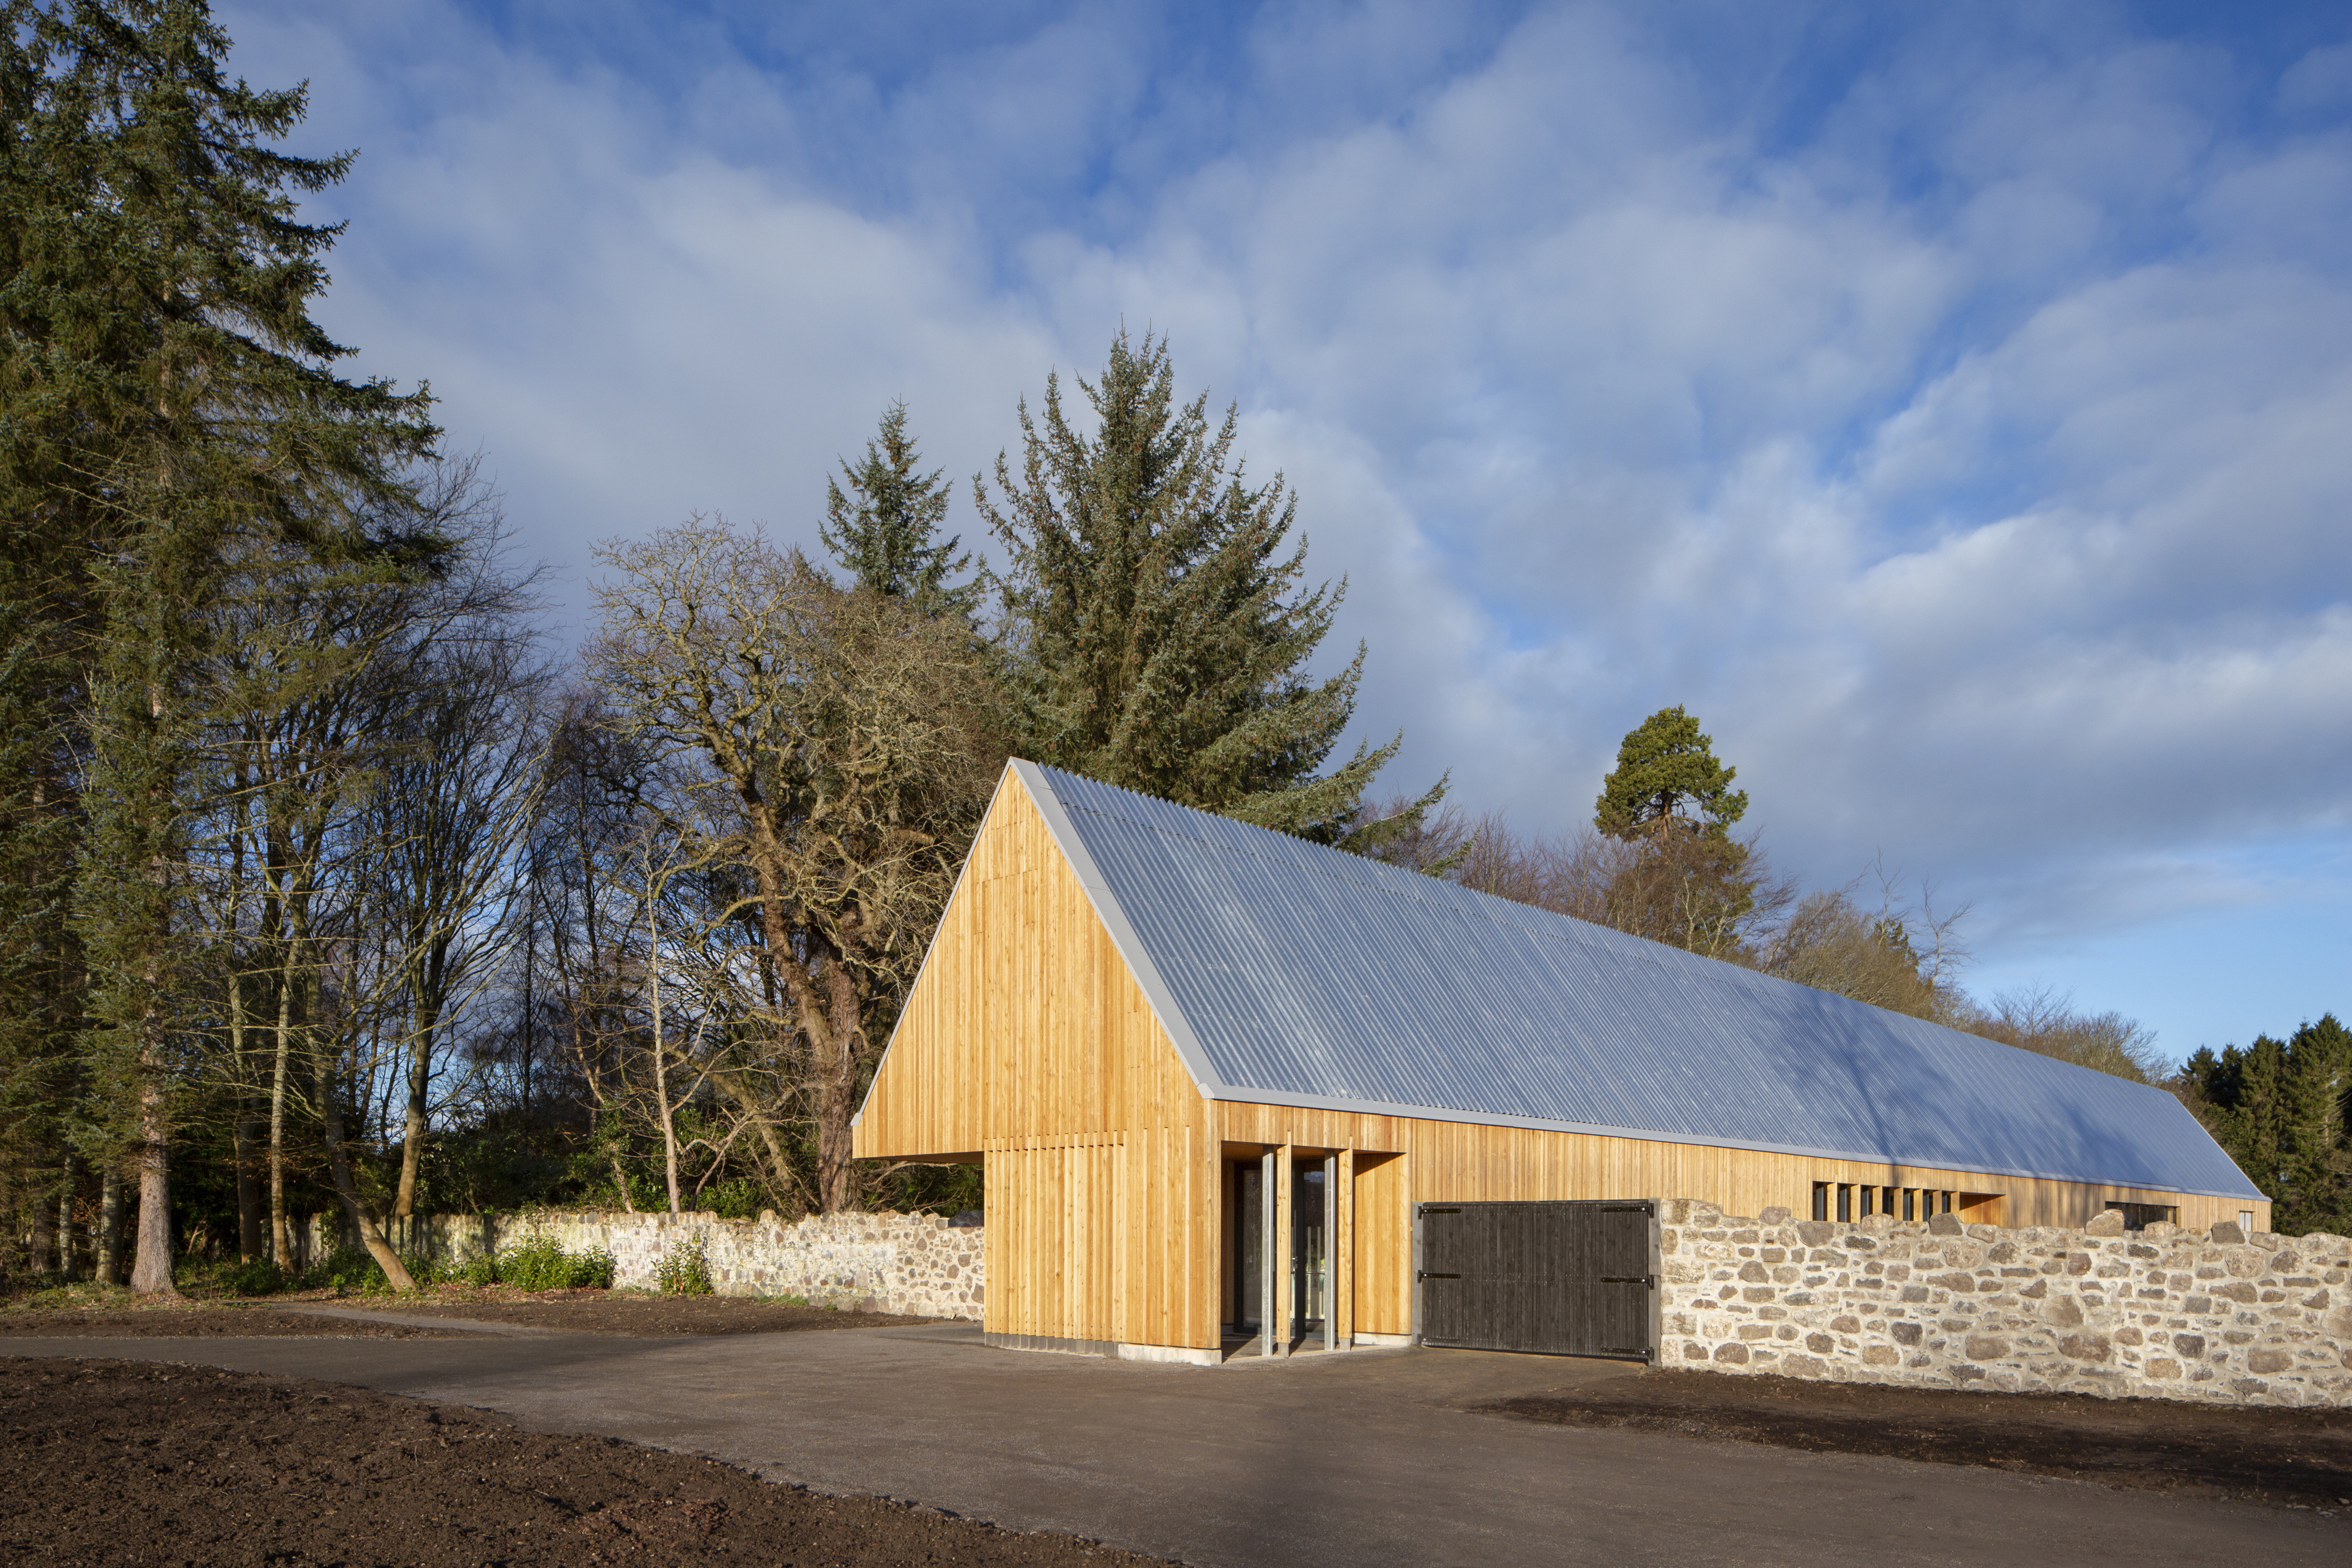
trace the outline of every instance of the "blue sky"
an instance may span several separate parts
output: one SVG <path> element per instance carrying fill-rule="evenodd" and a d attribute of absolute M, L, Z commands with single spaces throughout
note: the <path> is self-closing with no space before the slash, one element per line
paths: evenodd
<path fill-rule="evenodd" d="M 1091 373 L 1118 323 L 1170 333 L 1181 381 L 1238 404 L 1251 463 L 1295 483 L 1317 572 L 1350 581 L 1338 643 L 1370 641 L 1362 730 L 1407 735 L 1396 789 L 1452 770 L 1459 800 L 1542 830 L 1582 819 L 1625 729 L 1673 701 L 1705 718 L 1780 863 L 1813 883 L 1844 882 L 1875 857 L 1971 907 L 1974 989 L 2046 983 L 2142 1019 L 2176 1054 L 2352 1007 L 2352 22 L 2342 5 L 224 5 L 240 69 L 259 84 L 310 78 L 316 99 L 299 146 L 362 155 L 320 211 L 351 220 L 324 315 L 369 372 L 432 383 L 454 444 L 485 450 L 527 549 L 561 568 L 573 618 L 591 544 L 713 509 L 813 545 L 826 470 L 901 396 L 929 456 L 960 476 L 988 465 L 1052 370 Z"/>

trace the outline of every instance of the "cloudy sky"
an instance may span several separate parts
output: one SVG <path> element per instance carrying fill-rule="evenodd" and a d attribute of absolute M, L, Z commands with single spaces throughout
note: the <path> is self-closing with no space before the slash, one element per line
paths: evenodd
<path fill-rule="evenodd" d="M 1169 334 L 1181 383 L 1238 404 L 1251 464 L 1295 483 L 1316 571 L 1350 582 L 1339 641 L 1370 643 L 1361 729 L 1406 735 L 1396 789 L 1452 770 L 1458 800 L 1540 830 L 1583 819 L 1624 730 L 1675 701 L 1704 717 L 1780 864 L 1815 883 L 1844 882 L 1874 856 L 1969 904 L 1977 990 L 2047 983 L 2148 1022 L 2175 1054 L 2352 1008 L 2352 17 L 2339 5 L 652 5 L 257 3 L 222 7 L 251 80 L 313 84 L 301 150 L 360 149 L 354 175 L 318 210 L 351 221 L 324 316 L 369 372 L 432 384 L 454 445 L 485 451 L 527 549 L 560 568 L 573 636 L 593 543 L 713 509 L 813 544 L 826 469 L 903 396 L 929 456 L 962 476 L 991 462 L 1053 370 L 1092 373 L 1118 324 Z"/>

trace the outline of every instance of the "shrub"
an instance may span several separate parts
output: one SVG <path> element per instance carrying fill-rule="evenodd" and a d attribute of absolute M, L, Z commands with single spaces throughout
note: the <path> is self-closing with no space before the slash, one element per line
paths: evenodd
<path fill-rule="evenodd" d="M 468 1282 L 488 1283 L 493 1280 L 530 1291 L 576 1288 L 610 1288 L 614 1273 L 614 1260 L 608 1251 L 595 1248 L 579 1253 L 566 1252 L 552 1236 L 534 1236 L 499 1255 L 486 1280 L 478 1276 L 481 1260 L 467 1268 Z"/>
<path fill-rule="evenodd" d="M 439 1284 L 460 1277 L 462 1270 L 440 1260 L 412 1253 L 402 1253 L 401 1259 L 414 1283 L 421 1288 Z"/>
<path fill-rule="evenodd" d="M 365 1294 L 386 1294 L 392 1288 L 381 1266 L 362 1246 L 344 1243 L 316 1263 L 298 1281 L 287 1278 L 279 1288 L 288 1288 L 298 1283 L 308 1289 L 326 1289 Z M 413 1282 L 421 1287 L 433 1285 L 450 1276 L 448 1270 L 436 1260 L 412 1252 L 399 1255 Z M 224 1283 L 231 1278 L 233 1270 L 223 1272 Z"/>
<path fill-rule="evenodd" d="M 755 1219 L 763 1209 L 772 1206 L 773 1200 L 763 1186 L 750 1180 L 740 1178 L 711 1184 L 696 1195 L 695 1206 L 698 1209 L 730 1219 Z"/>
<path fill-rule="evenodd" d="M 274 1260 L 257 1258 L 226 1266 L 219 1270 L 216 1279 L 220 1287 L 231 1295 L 242 1297 L 264 1296 L 278 1293 L 289 1288 L 294 1282 Z"/>
<path fill-rule="evenodd" d="M 689 1241 L 673 1241 L 665 1248 L 656 1268 L 656 1286 L 663 1293 L 674 1295 L 698 1295 L 714 1293 L 709 1272 L 702 1239 L 698 1236 Z"/>
<path fill-rule="evenodd" d="M 303 1277 L 302 1284 L 311 1289 L 327 1289 L 364 1293 L 382 1293 L 390 1288 L 381 1268 L 362 1246 L 345 1243 L 314 1263 Z"/>

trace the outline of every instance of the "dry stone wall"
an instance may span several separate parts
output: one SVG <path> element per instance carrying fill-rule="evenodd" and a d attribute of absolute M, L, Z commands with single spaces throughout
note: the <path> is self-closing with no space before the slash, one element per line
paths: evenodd
<path fill-rule="evenodd" d="M 731 1220 L 707 1214 L 669 1215 L 590 1210 L 527 1212 L 510 1216 L 440 1216 L 422 1218 L 392 1239 L 396 1248 L 455 1264 L 512 1247 L 534 1236 L 551 1237 L 567 1251 L 606 1250 L 614 1258 L 616 1286 L 654 1289 L 664 1251 L 699 1239 L 712 1286 L 720 1294 L 798 1297 L 814 1304 L 935 1317 L 981 1319 L 984 1305 L 983 1228 L 931 1215 L 844 1214 L 784 1222 L 767 1212 L 756 1220 Z M 321 1225 L 336 1224 L 338 1217 L 320 1216 Z"/>
<path fill-rule="evenodd" d="M 2352 1406 L 2352 1239 L 2326 1234 L 2288 1239 L 2218 1224 L 2210 1233 L 2161 1225 L 2126 1234 L 2116 1213 L 2084 1229 L 1990 1228 L 1941 1216 L 1921 1226 L 1878 1216 L 1850 1224 L 1793 1220 L 1783 1207 L 1742 1218 L 1694 1199 L 1661 1203 L 1662 1366 L 1841 1381 L 2273 1405 Z"/>

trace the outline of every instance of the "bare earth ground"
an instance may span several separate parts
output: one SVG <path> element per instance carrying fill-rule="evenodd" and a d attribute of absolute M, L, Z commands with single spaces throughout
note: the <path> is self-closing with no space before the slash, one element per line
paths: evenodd
<path fill-rule="evenodd" d="M 573 1333 L 609 1333 L 643 1337 L 773 1333 L 921 1324 L 938 1320 L 818 1308 L 759 1298 L 717 1296 L 677 1297 L 590 1290 L 543 1292 L 540 1294 L 443 1288 L 411 1298 L 373 1297 L 332 1303 L 407 1316 L 428 1316 L 503 1322 Z"/>
<path fill-rule="evenodd" d="M 339 1321 L 268 1307 L 232 1308 L 208 1306 L 189 1308 L 26 1310 L 0 1312 L 0 1336 L 78 1337 L 341 1337 L 425 1339 L 455 1337 L 458 1331 L 354 1321 Z"/>
<path fill-rule="evenodd" d="M 1070 1535 L 1009 1531 L 881 1500 L 798 1491 L 715 1462 L 603 1438 L 524 1433 L 502 1416 L 305 1380 L 125 1362 L 0 1359 L 0 1562 L 338 1564 L 772 1562 L 807 1564 L 1150 1563 Z M 2159 1401 L 1984 1395 L 1631 1370 L 1574 1385 L 1524 1381 L 1525 1394 L 1444 1401 L 1489 1418 L 1634 1430 L 1672 1438 L 1883 1457 L 1978 1467 L 2211 1502 L 2254 1502 L 2343 1518 L 2352 1498 L 2352 1411 L 2214 1407 Z M 303 1314 L 296 1307 L 499 1322 L 530 1335 L 573 1333 L 639 1338 L 906 1322 L 737 1298 L 668 1299 L 625 1293 L 446 1290 L 425 1296 L 126 1307 L 121 1295 L 89 1305 L 0 1308 L 0 1334 L 223 1336 L 255 1333 L 485 1340 L 492 1331 L 419 1329 Z M 1099 1518 L 1076 1526 L 1087 1533 L 1114 1532 Z M 854 1472 L 825 1484 L 855 1489 Z"/>
<path fill-rule="evenodd" d="M 352 1317 L 331 1319 L 293 1310 L 309 1306 L 410 1318 L 439 1318 L 499 1322 L 564 1333 L 655 1337 L 790 1332 L 919 1324 L 934 1319 L 834 1311 L 763 1299 L 718 1296 L 677 1297 L 593 1290 L 527 1292 L 498 1287 L 442 1286 L 404 1297 L 379 1295 L 337 1297 L 323 1291 L 251 1301 L 200 1301 L 131 1305 L 127 1291 L 55 1305 L 16 1304 L 0 1307 L 0 1337 L 18 1335 L 101 1337 L 113 1335 L 439 1337 L 441 1331 L 413 1324 L 373 1323 Z"/>
<path fill-rule="evenodd" d="M 890 1565 L 1146 1568 L 1158 1562 L 1065 1535 L 1021 1533 L 877 1498 L 824 1496 L 765 1481 L 727 1465 L 607 1439 L 523 1433 L 500 1416 L 308 1380 L 143 1363 L 0 1359 L 0 1561 L 77 1568 L 85 1564 L 277 1565 L 280 1568 L 472 1568 L 488 1563 L 520 1568 L 593 1563 L 691 1565 L 723 1563 L 876 1568 Z"/>
<path fill-rule="evenodd" d="M 1485 1413 L 1582 1427 L 1618 1427 L 1703 1438 L 1975 1466 L 2196 1497 L 2328 1509 L 2352 1505 L 2352 1409 L 2214 1406 L 2150 1399 L 2106 1400 L 2083 1396 L 1970 1393 L 1660 1370 L 1552 1394 L 1504 1399 L 1474 1406 Z"/>

